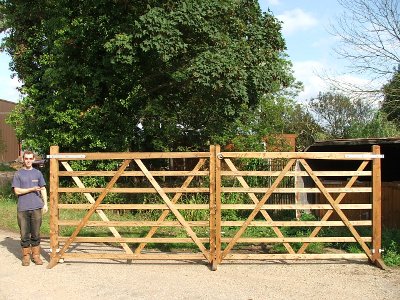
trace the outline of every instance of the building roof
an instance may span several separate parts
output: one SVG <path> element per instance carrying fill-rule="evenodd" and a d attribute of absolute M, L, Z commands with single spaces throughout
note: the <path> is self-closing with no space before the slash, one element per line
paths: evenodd
<path fill-rule="evenodd" d="M 0 101 L 8 103 L 15 105 L 18 103 L 11 101 L 3 99 L 0 98 Z"/>
<path fill-rule="evenodd" d="M 319 141 L 316 142 L 312 145 L 308 147 L 305 151 L 309 151 L 308 148 L 313 148 L 321 146 L 338 145 L 373 145 L 394 144 L 400 144 L 400 137 L 389 137 L 387 138 L 367 138 L 345 139 L 335 139 L 331 140 Z"/>

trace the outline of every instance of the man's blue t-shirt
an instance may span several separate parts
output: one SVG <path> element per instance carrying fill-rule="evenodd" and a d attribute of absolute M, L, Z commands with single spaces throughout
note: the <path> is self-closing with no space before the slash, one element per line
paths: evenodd
<path fill-rule="evenodd" d="M 17 187 L 18 188 L 31 188 L 35 186 L 39 186 L 42 187 L 46 185 L 43 175 L 39 170 L 33 168 L 29 170 L 23 169 L 18 170 L 15 174 L 13 178 L 12 185 L 13 188 Z M 18 196 L 18 206 L 17 204 L 18 211 L 23 211 L 39 209 L 43 207 L 44 205 L 43 201 L 41 197 L 40 191 L 32 192 Z"/>

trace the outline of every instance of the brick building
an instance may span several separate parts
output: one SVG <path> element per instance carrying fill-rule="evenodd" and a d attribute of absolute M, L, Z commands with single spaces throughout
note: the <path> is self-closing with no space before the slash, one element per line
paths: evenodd
<path fill-rule="evenodd" d="M 17 160 L 19 156 L 20 150 L 20 144 L 16 136 L 15 130 L 8 124 L 6 122 L 6 118 L 15 107 L 16 103 L 9 101 L 0 99 L 0 162 L 9 162 Z"/>

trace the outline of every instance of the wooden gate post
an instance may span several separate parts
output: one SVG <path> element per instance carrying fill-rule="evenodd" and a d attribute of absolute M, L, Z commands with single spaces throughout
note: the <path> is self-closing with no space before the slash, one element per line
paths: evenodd
<path fill-rule="evenodd" d="M 216 203 L 215 198 L 216 200 L 216 192 L 215 194 L 216 186 L 215 177 L 216 157 L 215 146 L 210 144 L 209 174 L 209 182 L 210 180 L 209 186 L 210 190 L 209 201 L 209 215 L 210 221 L 209 219 L 210 233 L 209 240 L 210 248 L 210 252 L 211 268 L 213 271 L 217 270 L 216 249 Z"/>
<path fill-rule="evenodd" d="M 216 145 L 215 148 L 215 185 L 215 207 L 216 229 L 216 236 L 215 240 L 216 246 L 216 264 L 220 264 L 222 259 L 221 254 L 222 254 L 221 249 L 221 217 L 222 219 L 221 212 L 221 189 L 222 185 L 221 178 L 221 161 L 223 158 L 220 153 L 221 150 L 220 145 Z"/>
<path fill-rule="evenodd" d="M 382 248 L 381 247 L 381 189 L 381 165 L 380 150 L 380 146 L 374 145 L 372 148 L 373 155 L 375 156 L 372 161 L 372 207 L 373 211 L 372 226 L 372 263 L 379 267 L 383 269 L 386 267 L 381 257 Z"/>
<path fill-rule="evenodd" d="M 58 222 L 59 217 L 58 214 L 58 203 L 59 195 L 58 191 L 59 185 L 59 166 L 58 159 L 53 157 L 55 155 L 59 153 L 59 146 L 51 146 L 50 149 L 50 198 L 49 196 L 50 202 L 50 247 L 51 251 L 50 256 L 52 258 L 56 256 L 56 252 L 59 247 L 58 234 L 59 236 L 58 227 L 59 229 Z"/>

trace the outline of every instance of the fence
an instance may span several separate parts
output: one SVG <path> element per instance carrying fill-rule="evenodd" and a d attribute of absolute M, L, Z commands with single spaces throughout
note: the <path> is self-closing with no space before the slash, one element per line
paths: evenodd
<path fill-rule="evenodd" d="M 382 185 L 382 225 L 388 228 L 395 228 L 400 229 L 400 182 L 383 182 Z"/>
<path fill-rule="evenodd" d="M 361 153 L 221 152 L 219 146 L 210 146 L 210 152 L 130 153 L 59 153 L 58 146 L 52 146 L 50 150 L 50 233 L 51 260 L 47 268 L 52 268 L 62 259 L 110 259 L 127 260 L 138 259 L 147 260 L 178 259 L 207 261 L 214 271 L 223 260 L 244 259 L 314 259 L 365 258 L 379 266 L 383 266 L 381 259 L 380 149 L 375 145 L 372 152 Z M 338 171 L 313 171 L 307 161 L 316 159 L 329 160 L 333 163 L 338 160 L 356 160 L 359 165 L 356 170 Z M 313 244 L 353 242 L 362 249 L 362 253 L 317 254 L 310 250 Z M 289 203 L 276 201 L 282 195 L 293 194 L 308 193 L 323 194 L 327 202 L 315 204 Z M 372 195 L 373 203 L 342 204 L 343 197 L 353 193 L 367 193 Z M 349 179 L 343 187 L 325 187 L 319 176 L 340 176 Z M 304 210 L 325 210 L 320 220 L 294 220 Z M 373 211 L 369 220 L 353 220 L 347 216 L 346 212 L 360 209 Z M 293 185 L 298 177 L 310 177 L 317 187 L 307 188 Z M 178 162 L 186 159 L 197 160 L 196 164 L 189 170 L 178 170 L 170 167 L 186 165 Z M 355 183 L 360 176 L 371 178 L 372 187 L 354 187 Z M 348 231 L 348 236 L 333 236 L 328 233 L 333 227 L 342 227 Z M 115 164 L 113 171 L 100 170 L 99 166 Z M 82 213 L 78 219 L 72 217 L 71 210 Z M 369 229 L 368 234 L 362 237 L 360 227 Z M 339 216 L 339 220 L 329 220 L 333 212 Z M 300 163 L 305 170 L 293 169 L 296 163 Z"/>

